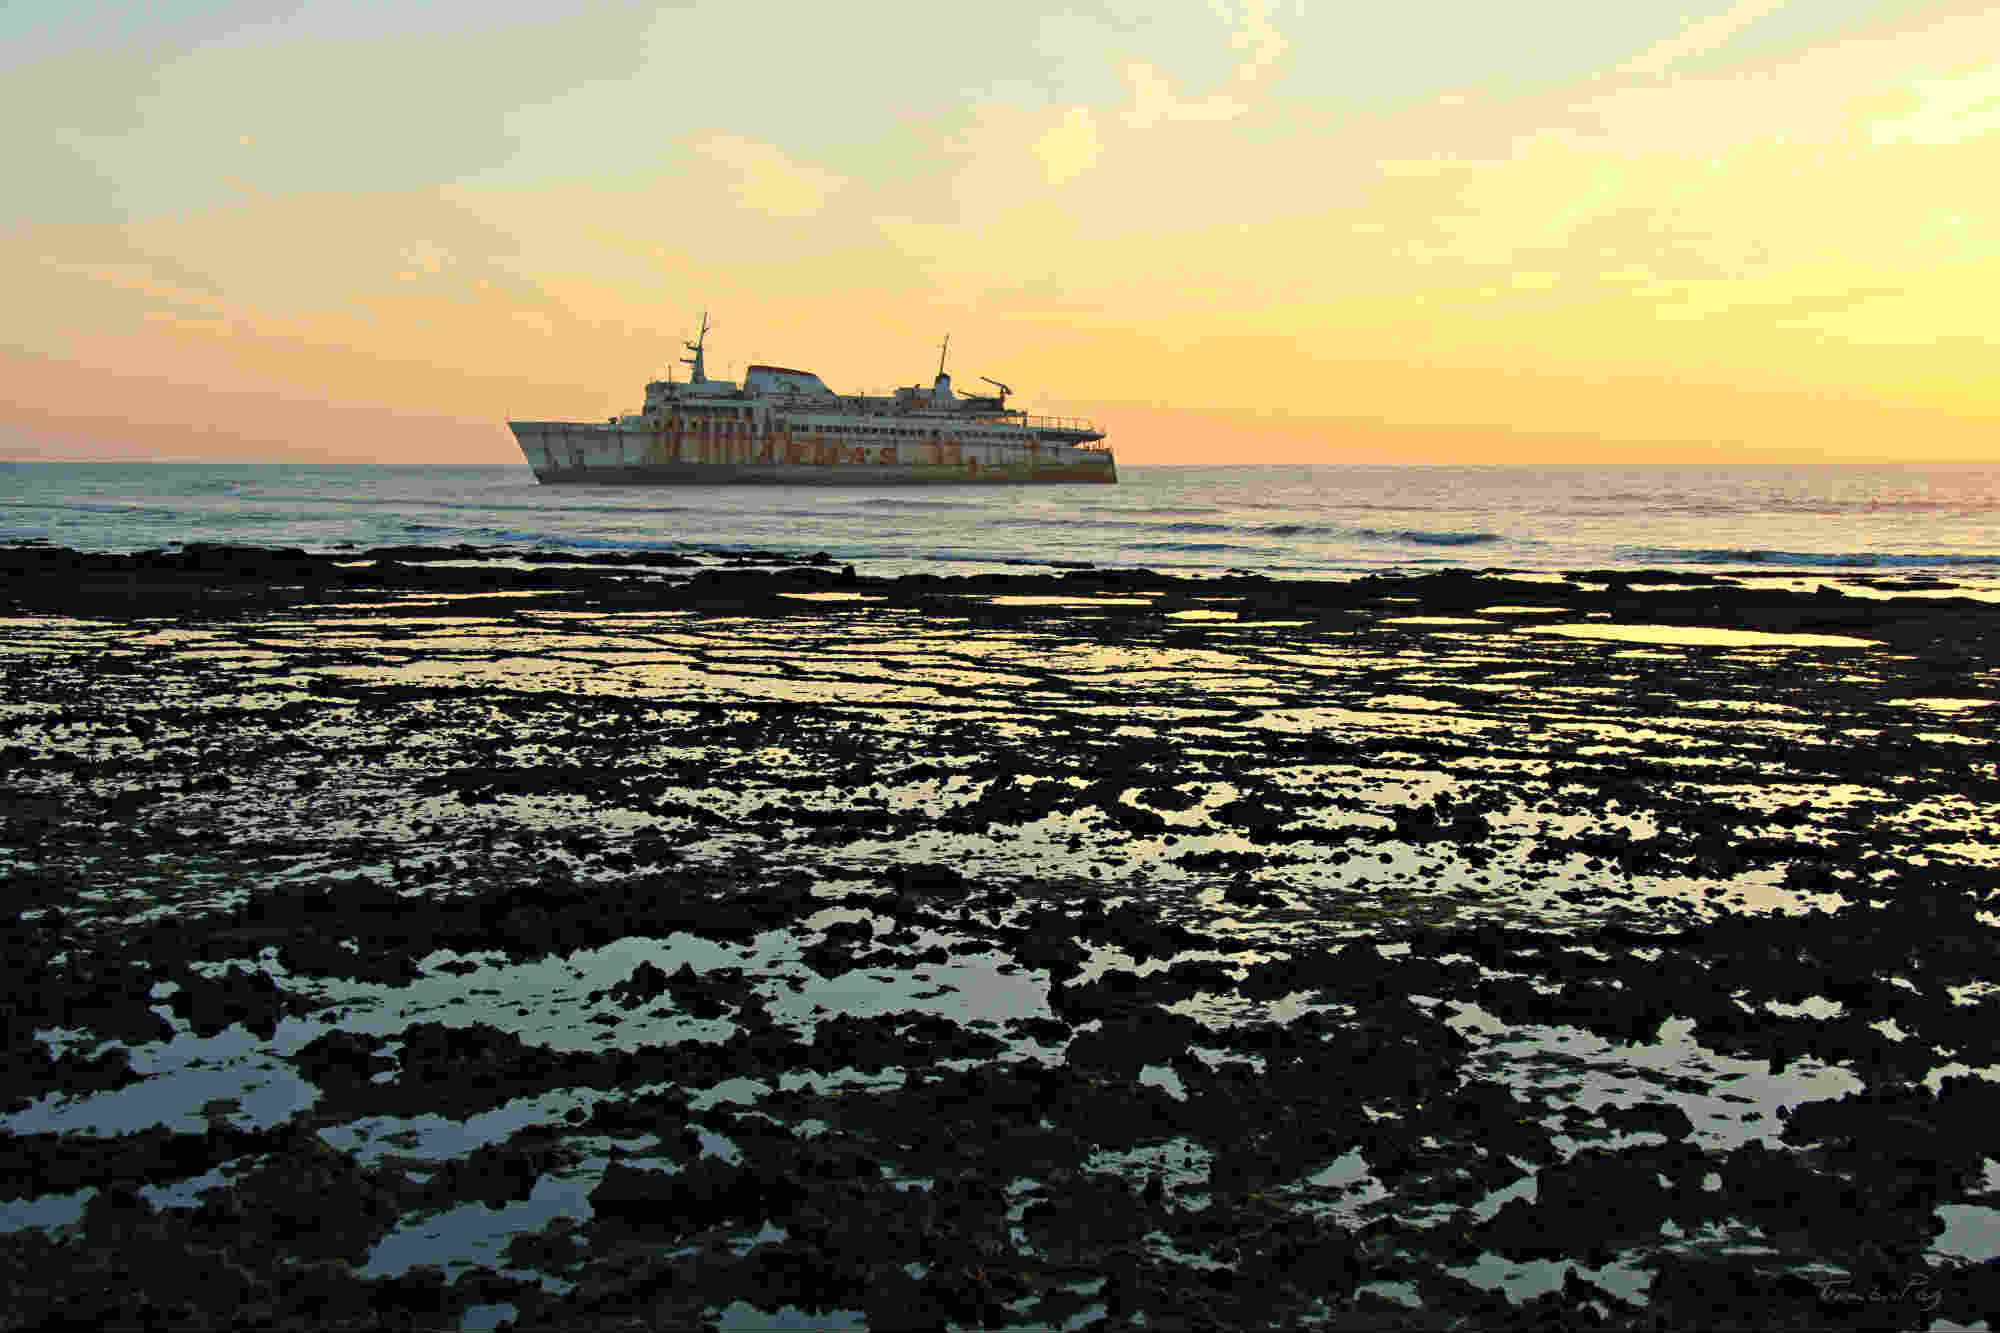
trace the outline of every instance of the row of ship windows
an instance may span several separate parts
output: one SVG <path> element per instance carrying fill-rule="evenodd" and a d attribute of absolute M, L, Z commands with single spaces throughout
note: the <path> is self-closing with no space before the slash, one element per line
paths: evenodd
<path fill-rule="evenodd" d="M 804 423 L 801 428 L 846 435 L 860 434 L 887 435 L 914 438 L 928 438 L 935 434 L 946 433 L 955 438 L 971 438 L 996 439 L 1005 437 L 986 432 L 970 432 L 962 430 L 939 432 L 900 428 L 848 427 L 814 423 Z"/>
<path fill-rule="evenodd" d="M 887 435 L 908 438 L 924 438 L 933 433 L 909 428 L 853 427 L 837 423 L 808 423 L 800 423 L 801 428 L 824 432 L 830 431 L 848 435 L 856 434 Z M 682 407 L 681 412 L 692 415 L 725 415 L 731 419 L 750 419 L 751 409 L 695 407 Z M 951 432 L 955 437 L 991 440 L 1004 440 L 1017 437 L 982 431 L 960 431 Z"/>
<path fill-rule="evenodd" d="M 948 426 L 939 430 L 907 430 L 901 426 L 845 426 L 823 422 L 800 422 L 800 428 L 807 430 L 833 430 L 839 434 L 892 434 L 925 441 L 935 434 L 945 434 L 956 440 L 1017 440 L 1025 437 L 986 430 L 953 430 Z"/>

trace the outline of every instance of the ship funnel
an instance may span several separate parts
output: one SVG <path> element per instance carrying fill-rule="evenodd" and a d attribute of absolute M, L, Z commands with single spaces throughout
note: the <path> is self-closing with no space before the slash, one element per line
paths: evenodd
<path fill-rule="evenodd" d="M 951 404 L 956 401 L 951 385 L 950 375 L 941 372 L 937 376 L 934 384 L 932 396 L 934 404 L 941 405 Z"/>

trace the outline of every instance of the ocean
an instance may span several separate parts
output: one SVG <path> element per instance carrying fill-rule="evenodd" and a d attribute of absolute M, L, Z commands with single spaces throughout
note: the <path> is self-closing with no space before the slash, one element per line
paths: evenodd
<path fill-rule="evenodd" d="M 0 463 L 0 542 L 39 541 L 91 551 L 139 551 L 195 541 L 325 549 L 420 544 L 534 549 L 823 552 L 868 574 L 953 573 L 1080 563 L 1196 575 L 1246 570 L 1278 577 L 1345 577 L 1394 569 L 1505 568 L 1517 570 L 1767 568 L 1776 576 L 1855 568 L 1945 574 L 1960 582 L 2000 578 L 2000 467 L 1966 465 L 1769 467 L 1123 466 L 1118 486 L 896 488 L 539 486 L 525 465 L 429 466 Z"/>

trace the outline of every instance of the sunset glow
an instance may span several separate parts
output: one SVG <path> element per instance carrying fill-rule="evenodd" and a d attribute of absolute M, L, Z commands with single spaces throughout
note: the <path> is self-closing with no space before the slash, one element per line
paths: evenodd
<path fill-rule="evenodd" d="M 0 457 L 519 463 L 508 417 L 597 419 L 630 410 L 711 310 L 710 372 L 732 378 L 756 360 L 810 368 L 847 393 L 927 380 L 947 330 L 955 375 L 1007 380 L 1023 407 L 1096 417 L 1125 464 L 1217 462 L 1776 462 L 1992 459 L 2000 430 L 1995 325 L 2000 289 L 2000 12 L 1989 6 L 1806 0 L 1353 4 L 1095 5 L 1046 14 L 891 3 L 856 8 L 610 5 L 559 21 L 525 5 L 19 4 L 0 12 L 12 186 L 0 243 Z"/>

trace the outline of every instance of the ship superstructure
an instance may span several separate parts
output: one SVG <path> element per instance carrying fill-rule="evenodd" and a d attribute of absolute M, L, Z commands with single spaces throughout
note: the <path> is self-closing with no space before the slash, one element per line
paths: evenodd
<path fill-rule="evenodd" d="M 946 338 L 933 384 L 899 388 L 889 395 L 838 395 L 812 372 L 758 363 L 746 368 L 742 384 L 706 377 L 705 342 L 709 327 L 705 314 L 697 340 L 686 343 L 689 379 L 649 382 L 641 411 L 599 423 L 512 420 L 510 427 L 540 482 L 628 484 L 765 482 L 774 483 L 881 485 L 917 482 L 1116 482 L 1115 462 L 1101 430 L 1087 420 L 1032 415 L 1006 406 L 1009 386 L 988 378 L 996 394 L 959 395 L 945 369 Z"/>

